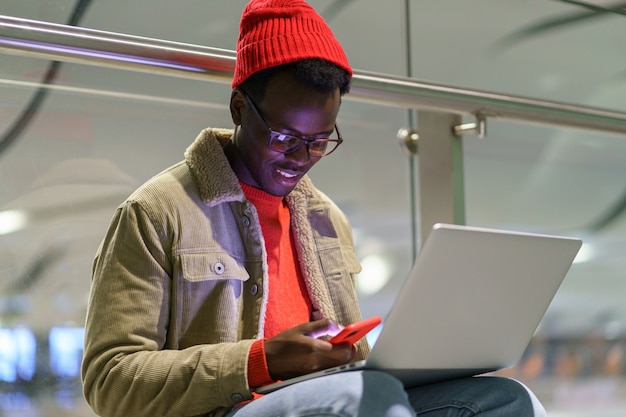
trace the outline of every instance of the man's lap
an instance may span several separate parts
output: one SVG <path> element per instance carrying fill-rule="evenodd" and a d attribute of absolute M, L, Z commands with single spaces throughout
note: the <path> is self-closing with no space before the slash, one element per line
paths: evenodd
<path fill-rule="evenodd" d="M 227 417 L 304 416 L 321 416 L 352 417 L 361 416 L 394 417 L 425 416 L 429 417 L 450 416 L 458 417 L 479 415 L 487 417 L 514 416 L 545 416 L 543 409 L 532 393 L 517 381 L 498 377 L 482 377 L 466 378 L 404 389 L 400 381 L 383 372 L 369 370 L 339 373 L 297 383 L 266 395 L 231 412 Z"/>

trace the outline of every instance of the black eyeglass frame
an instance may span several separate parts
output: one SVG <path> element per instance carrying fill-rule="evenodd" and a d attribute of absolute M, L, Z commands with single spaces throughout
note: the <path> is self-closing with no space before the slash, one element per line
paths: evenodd
<path fill-rule="evenodd" d="M 336 150 L 343 141 L 343 139 L 337 124 L 334 125 L 334 129 L 337 133 L 337 139 L 325 138 L 306 139 L 298 136 L 279 132 L 272 129 L 260 112 L 258 108 L 249 95 L 243 89 L 239 88 L 241 92 L 246 98 L 252 109 L 269 133 L 269 137 L 268 146 L 273 150 L 285 154 L 287 154 L 295 152 L 306 144 L 309 155 L 313 157 L 322 157 L 327 156 Z M 324 148 L 324 153 L 320 154 L 315 149 L 310 146 L 315 143 L 319 143 L 334 144 L 334 147 L 327 151 L 327 148 Z M 283 145 L 280 143 L 285 141 L 276 138 L 285 137 L 291 140 L 296 139 L 298 140 L 295 145 L 282 150 Z M 274 146 L 273 144 L 279 144 Z"/>

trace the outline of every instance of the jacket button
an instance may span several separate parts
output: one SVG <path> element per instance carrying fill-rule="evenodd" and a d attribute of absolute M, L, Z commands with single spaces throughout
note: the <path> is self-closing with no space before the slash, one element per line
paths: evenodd
<path fill-rule="evenodd" d="M 258 289 L 259 289 L 257 284 L 253 284 L 250 289 L 250 291 L 252 295 L 256 295 L 258 293 Z"/>
<path fill-rule="evenodd" d="M 249 227 L 250 225 L 250 220 L 247 216 L 243 216 L 241 220 L 243 225 L 246 227 Z"/>
<path fill-rule="evenodd" d="M 238 393 L 234 393 L 233 395 L 232 393 L 231 399 L 235 402 L 241 402 L 243 399 L 244 398 L 242 394 Z"/>
<path fill-rule="evenodd" d="M 217 262 L 216 264 L 215 262 L 214 269 L 215 273 L 219 275 L 223 274 L 225 270 L 225 268 L 223 264 L 219 262 Z"/>

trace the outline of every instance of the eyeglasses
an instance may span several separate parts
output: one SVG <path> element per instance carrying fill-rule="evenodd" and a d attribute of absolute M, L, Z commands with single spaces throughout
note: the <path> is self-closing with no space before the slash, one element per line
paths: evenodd
<path fill-rule="evenodd" d="M 335 124 L 334 128 L 337 134 L 337 139 L 325 138 L 319 138 L 309 139 L 296 136 L 275 131 L 271 129 L 248 94 L 242 90 L 243 94 L 246 98 L 251 107 L 269 133 L 269 147 L 273 150 L 285 154 L 295 152 L 301 147 L 306 144 L 310 156 L 315 157 L 322 157 L 331 154 L 343 141 L 343 140 L 337 125 Z"/>

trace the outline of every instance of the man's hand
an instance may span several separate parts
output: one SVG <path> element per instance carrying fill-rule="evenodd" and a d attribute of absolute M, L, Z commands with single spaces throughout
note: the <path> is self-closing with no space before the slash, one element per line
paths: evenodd
<path fill-rule="evenodd" d="M 282 380 L 294 377 L 350 362 L 356 353 L 356 348 L 348 344 L 333 345 L 327 342 L 308 335 L 323 334 L 336 331 L 336 325 L 327 319 L 323 319 L 302 324 L 282 332 L 274 337 L 264 341 L 264 347 L 270 376 L 275 380 Z"/>

